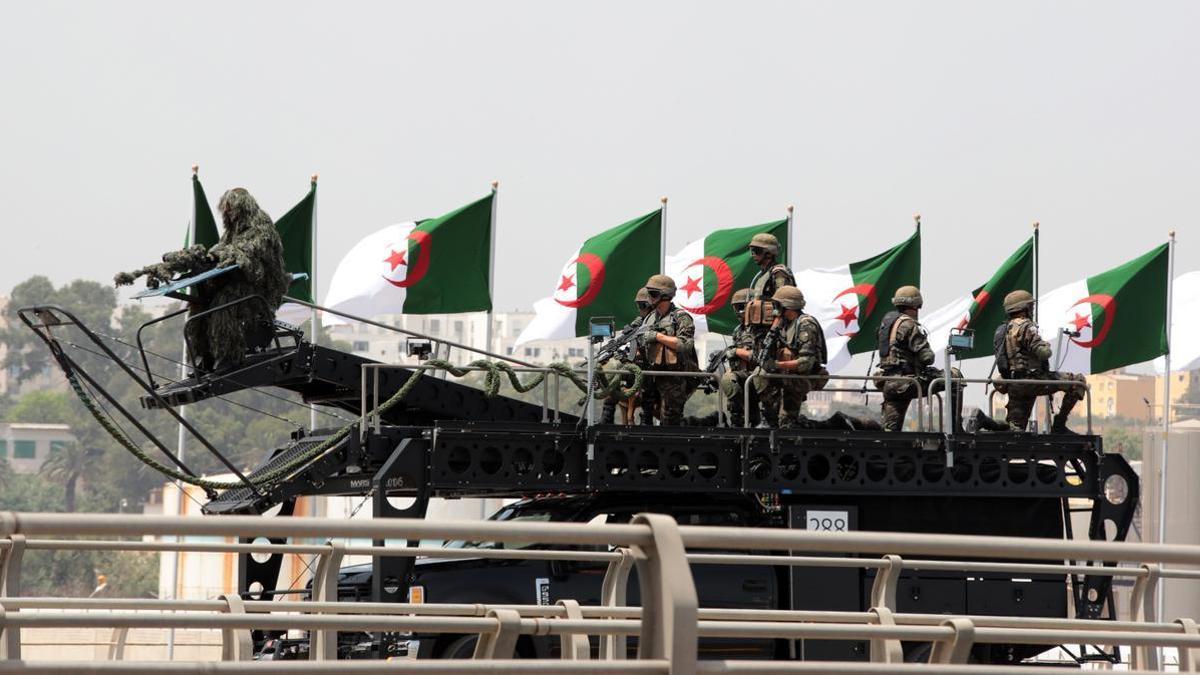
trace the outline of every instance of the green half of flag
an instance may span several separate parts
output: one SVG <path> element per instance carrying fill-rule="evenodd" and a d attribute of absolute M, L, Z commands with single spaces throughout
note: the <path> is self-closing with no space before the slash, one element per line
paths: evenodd
<path fill-rule="evenodd" d="M 1090 305 L 1092 316 L 1091 372 L 1101 372 L 1153 359 L 1167 352 L 1167 320 L 1169 245 L 1164 244 L 1137 258 L 1113 269 L 1087 279 L 1086 304 Z"/>
<path fill-rule="evenodd" d="M 652 275 L 659 272 L 662 226 L 662 210 L 655 210 L 586 240 L 580 250 L 576 267 L 578 288 L 583 292 L 576 300 L 576 336 L 587 335 L 589 319 L 593 317 L 613 317 L 618 325 L 623 325 L 637 316 L 634 297 Z"/>
<path fill-rule="evenodd" d="M 215 220 L 204 191 L 197 174 L 193 173 L 192 178 L 193 205 L 191 221 L 185 237 L 184 248 L 189 248 L 193 243 L 210 248 L 219 242 L 219 235 Z"/>
<path fill-rule="evenodd" d="M 310 303 L 314 302 L 313 295 L 313 264 L 314 260 L 313 237 L 317 183 L 312 181 L 309 193 L 274 223 L 281 238 L 284 250 L 285 269 L 290 274 L 303 273 L 308 277 L 294 282 L 288 290 L 287 295 Z"/>
<path fill-rule="evenodd" d="M 781 249 L 778 262 L 786 265 L 789 246 L 787 235 L 787 220 L 783 219 L 752 226 L 719 230 L 708 235 L 704 241 L 704 257 L 710 259 L 719 259 L 725 262 L 730 278 L 723 279 L 724 274 L 718 273 L 719 265 L 704 265 L 704 283 L 705 305 L 720 300 L 719 305 L 706 315 L 708 331 L 730 335 L 739 323 L 729 301 L 730 293 L 749 286 L 759 269 L 750 256 L 748 245 L 754 235 L 762 233 L 772 234 L 779 240 Z"/>
<path fill-rule="evenodd" d="M 420 221 L 409 237 L 409 260 L 413 261 L 408 273 L 411 284 L 407 289 L 403 304 L 403 312 L 417 314 L 489 311 L 493 308 L 490 296 L 492 214 L 495 192 L 483 198 L 436 218 Z"/>
<path fill-rule="evenodd" d="M 876 333 L 883 317 L 891 308 L 891 301 L 896 290 L 905 285 L 920 286 L 921 246 L 920 230 L 918 229 L 908 239 L 896 246 L 876 256 L 849 265 L 854 291 L 859 297 L 858 331 L 847 343 L 850 353 L 863 353 L 875 350 L 877 345 Z"/>
<path fill-rule="evenodd" d="M 994 354 L 993 336 L 997 328 L 1008 319 L 1003 306 L 1005 296 L 1016 290 L 1032 291 L 1035 244 L 1035 237 L 1031 237 L 1010 256 L 984 285 L 972 291 L 973 300 L 970 306 L 967 327 L 975 330 L 974 348 L 960 354 L 965 359 L 990 356 Z"/>

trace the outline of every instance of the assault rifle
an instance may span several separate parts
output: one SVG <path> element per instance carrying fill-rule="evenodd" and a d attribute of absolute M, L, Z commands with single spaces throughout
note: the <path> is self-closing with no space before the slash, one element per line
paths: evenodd
<path fill-rule="evenodd" d="M 596 364 L 603 364 L 615 357 L 621 360 L 632 360 L 631 351 L 636 347 L 635 340 L 646 331 L 645 324 L 635 323 L 626 327 L 618 334 L 605 343 L 595 354 Z"/>
<path fill-rule="evenodd" d="M 767 362 L 773 360 L 783 337 L 777 323 L 775 323 L 769 329 L 763 340 L 758 343 L 751 356 L 751 362 L 765 370 Z"/>
<path fill-rule="evenodd" d="M 705 372 L 711 375 L 716 373 L 721 366 L 725 363 L 727 359 L 732 357 L 735 347 L 729 347 L 711 354 Z M 718 384 L 714 378 L 704 378 L 698 389 L 709 394 L 715 393 L 718 388 Z"/>

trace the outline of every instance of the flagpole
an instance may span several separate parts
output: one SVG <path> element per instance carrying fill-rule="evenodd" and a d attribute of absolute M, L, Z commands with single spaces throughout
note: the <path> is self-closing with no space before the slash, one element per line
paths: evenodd
<path fill-rule="evenodd" d="M 493 330 L 494 292 L 495 264 L 495 239 L 498 208 L 498 192 L 499 180 L 494 180 L 491 184 L 492 192 L 491 217 L 489 230 L 490 248 L 488 276 L 489 304 L 493 307 L 486 312 L 485 345 L 484 350 L 490 352 L 499 352 L 499 349 L 493 350 L 492 346 Z"/>
<path fill-rule="evenodd" d="M 176 457 L 182 462 L 186 445 L 186 433 L 184 422 L 186 415 L 186 406 L 179 406 L 177 410 L 179 417 Z M 169 599 L 176 599 L 179 573 L 179 552 L 171 552 Z M 193 203 L 187 238 L 189 247 L 196 244 L 197 205 L 195 198 L 196 189 L 192 185 Z M 186 379 L 189 359 L 186 336 L 181 334 L 180 380 Z M 174 516 L 182 515 L 182 506 L 185 487 L 181 480 L 176 480 L 177 498 Z M 174 660 L 175 632 L 173 626 L 168 632 L 166 649 L 168 662 Z M 198 164 L 192 164 L 193 181 L 198 180 Z"/>
<path fill-rule="evenodd" d="M 913 215 L 915 225 L 915 229 L 919 232 L 921 228 L 921 214 L 918 212 Z"/>
<path fill-rule="evenodd" d="M 667 214 L 667 208 L 668 198 L 664 195 L 661 199 L 660 215 L 660 262 L 659 271 L 665 273 L 666 230 Z"/>
<path fill-rule="evenodd" d="M 1170 389 L 1171 368 L 1170 353 L 1170 337 L 1172 321 L 1173 288 L 1174 274 L 1175 230 L 1169 231 L 1168 251 L 1168 272 L 1166 328 L 1167 348 L 1164 355 L 1163 408 L 1162 428 L 1163 434 L 1161 462 L 1159 480 L 1159 505 L 1158 540 L 1160 544 L 1165 542 L 1166 531 L 1167 487 L 1167 475 L 1171 408 Z M 1156 620 L 1161 623 L 1163 619 L 1165 599 L 1163 595 L 1163 580 L 1161 575 L 1157 581 L 1158 587 L 1155 595 L 1159 602 L 1156 611 Z"/>
<path fill-rule="evenodd" d="M 313 197 L 311 231 L 311 270 L 310 287 L 313 292 L 314 305 L 317 305 L 317 266 L 318 262 L 317 245 L 317 201 L 316 188 L 319 174 L 313 173 L 311 177 L 311 188 L 313 192 Z M 311 342 L 314 346 L 318 345 L 320 333 L 318 318 L 318 312 L 314 306 L 311 312 Z M 310 431 L 315 431 L 317 424 L 317 413 L 316 404 L 310 404 Z"/>
<path fill-rule="evenodd" d="M 1038 314 L 1039 284 L 1040 280 L 1039 269 L 1039 263 L 1040 225 L 1039 221 L 1034 221 L 1032 225 L 1033 229 L 1033 282 L 1032 295 L 1035 301 L 1033 309 L 1033 317 L 1034 325 L 1038 323 Z"/>
<path fill-rule="evenodd" d="M 794 239 L 793 240 L 794 205 L 787 205 L 787 212 L 786 237 L 787 238 L 786 249 L 784 252 L 785 259 L 783 262 L 793 269 L 797 263 L 791 259 L 790 252 L 792 248 Z"/>

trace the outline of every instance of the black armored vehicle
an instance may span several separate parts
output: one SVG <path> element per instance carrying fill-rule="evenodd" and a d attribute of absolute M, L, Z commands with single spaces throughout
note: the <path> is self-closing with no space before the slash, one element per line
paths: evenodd
<path fill-rule="evenodd" d="M 343 409 L 359 419 L 345 427 L 296 434 L 247 473 L 233 469 L 238 484 L 211 489 L 206 514 L 291 514 L 299 495 L 369 495 L 375 517 L 423 517 L 431 497 L 500 497 L 518 500 L 495 517 L 618 522 L 636 512 L 666 512 L 687 523 L 798 528 L 1124 540 L 1138 502 L 1138 479 L 1122 456 L 1104 453 L 1101 437 L 1085 434 L 884 432 L 866 430 L 589 425 L 577 417 L 400 366 L 382 367 L 369 359 L 310 343 L 296 329 L 280 324 L 255 345 L 234 373 L 201 373 L 177 382 L 161 382 L 120 361 L 100 337 L 59 307 L 21 309 L 20 318 L 44 340 L 78 392 L 97 385 L 58 336 L 69 330 L 108 355 L 143 389 L 142 406 L 183 420 L 177 409 L 190 403 L 248 388 L 278 388 L 299 394 L 306 402 Z M 463 551 L 462 559 L 414 562 L 404 557 L 377 557 L 369 567 L 342 571 L 346 598 L 403 603 L 417 587 L 428 602 L 549 602 L 568 596 L 585 603 L 595 599 L 605 570 L 593 564 L 472 560 L 471 552 L 489 542 L 450 542 Z M 1110 575 L 1015 575 L 918 571 L 903 572 L 897 599 L 899 612 L 1062 617 L 1115 618 Z M 867 608 L 874 570 L 735 565 L 719 569 L 692 565 L 702 606 L 862 611 Z M 780 658 L 867 659 L 863 643 L 765 641 L 706 643 L 705 653 Z M 467 642 L 401 635 L 347 646 L 346 656 L 388 656 L 412 647 L 412 656 L 460 655 Z M 273 598 L 283 556 L 241 557 L 239 586 L 248 597 Z M 1039 650 L 992 644 L 974 654 L 982 661 L 1016 662 Z M 139 429 L 137 413 L 115 404 L 89 407 L 101 422 L 111 414 Z M 184 479 L 192 477 L 164 443 L 146 432 Z M 1087 532 L 1074 532 L 1071 513 L 1090 511 Z M 552 653 L 557 644 L 522 642 L 528 654 Z M 281 656 L 303 650 L 275 642 L 271 650 Z M 397 509 L 388 497 L 411 497 L 411 506 Z M 219 454 L 194 427 L 187 427 L 203 446 Z"/>

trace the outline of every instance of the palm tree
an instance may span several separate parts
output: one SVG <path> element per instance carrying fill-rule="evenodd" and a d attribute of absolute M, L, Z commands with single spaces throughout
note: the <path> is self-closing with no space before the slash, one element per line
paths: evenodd
<path fill-rule="evenodd" d="M 65 511 L 74 513 L 76 504 L 76 490 L 78 481 L 83 475 L 91 458 L 99 455 L 102 451 L 95 449 L 84 449 L 77 443 L 72 442 L 62 444 L 43 462 L 39 470 L 40 474 L 49 480 L 63 483 L 65 492 L 64 497 Z"/>

